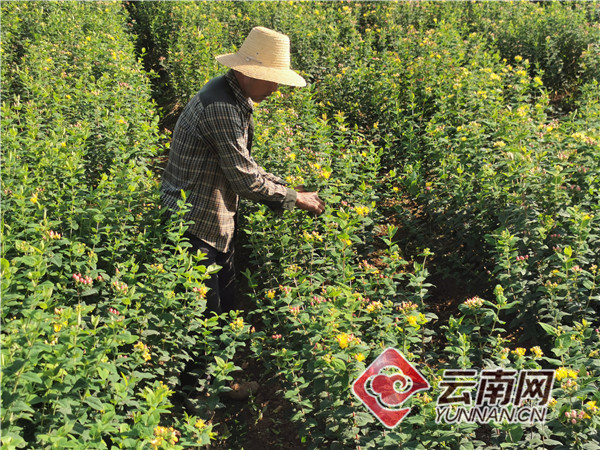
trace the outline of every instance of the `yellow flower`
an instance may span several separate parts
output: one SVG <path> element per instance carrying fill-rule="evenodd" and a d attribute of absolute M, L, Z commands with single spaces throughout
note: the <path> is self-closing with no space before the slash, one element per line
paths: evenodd
<path fill-rule="evenodd" d="M 426 393 L 424 393 L 421 398 L 421 401 L 422 399 L 423 403 L 428 404 L 432 402 L 433 400 L 431 396 L 430 396 Z"/>
<path fill-rule="evenodd" d="M 539 346 L 535 346 L 530 349 L 530 352 L 534 354 L 535 358 L 541 358 L 543 355 L 543 353 L 540 347 Z"/>
<path fill-rule="evenodd" d="M 359 362 L 363 362 L 361 361 L 365 360 L 365 356 L 362 353 L 358 353 L 354 355 L 354 358 Z"/>
<path fill-rule="evenodd" d="M 345 244 L 346 246 L 350 246 L 352 245 L 352 241 L 350 239 L 346 238 L 340 238 L 341 242 Z"/>
<path fill-rule="evenodd" d="M 410 316 L 408 316 L 407 320 L 410 326 L 415 327 L 416 329 L 417 325 L 417 317 L 412 315 Z"/>
<path fill-rule="evenodd" d="M 370 211 L 368 207 L 364 206 L 358 206 L 354 208 L 354 209 L 357 214 L 362 217 L 366 216 L 369 212 Z"/>
<path fill-rule="evenodd" d="M 155 426 L 154 432 L 155 438 L 150 442 L 153 447 L 157 448 L 163 444 L 166 441 L 172 445 L 174 445 L 179 441 L 178 437 L 180 433 L 172 427 L 167 428 L 162 426 Z"/>
<path fill-rule="evenodd" d="M 367 312 L 372 313 L 372 312 L 381 310 L 383 308 L 383 304 L 379 301 L 375 301 L 370 303 L 366 306 Z"/>
<path fill-rule="evenodd" d="M 208 289 L 207 287 L 203 285 L 203 286 L 194 287 L 193 290 L 196 294 L 197 293 L 200 298 L 206 298 L 207 292 L 208 294 Z M 164 268 L 162 271 L 164 272 Z"/>
<path fill-rule="evenodd" d="M 140 341 L 134 345 L 134 348 L 142 352 L 142 356 L 145 361 L 149 361 L 151 359 L 151 355 L 149 350 L 147 346 L 143 343 Z"/>
<path fill-rule="evenodd" d="M 233 321 L 230 325 L 233 330 L 236 331 L 240 331 L 244 326 L 243 318 L 239 317 Z"/>
<path fill-rule="evenodd" d="M 267 293 L 267 298 L 272 299 L 275 297 L 275 291 L 273 290 L 269 290 Z"/>
<path fill-rule="evenodd" d="M 520 348 L 515 349 L 512 353 L 517 355 L 521 357 L 525 356 L 526 350 L 525 348 L 518 347 Z"/>
<path fill-rule="evenodd" d="M 577 379 L 578 377 L 578 372 L 574 370 L 565 368 L 566 367 L 561 367 L 555 371 L 555 376 L 558 381 L 560 381 L 564 379 L 564 378 L 568 378 Z"/>
<path fill-rule="evenodd" d="M 201 430 L 207 427 L 207 425 L 205 421 L 201 419 L 198 419 L 194 425 L 196 429 Z"/>
<path fill-rule="evenodd" d="M 585 404 L 587 409 L 593 413 L 599 412 L 598 411 L 599 409 L 597 405 L 596 406 L 597 402 L 595 401 L 589 401 Z"/>
<path fill-rule="evenodd" d="M 332 171 L 328 169 L 324 168 L 319 173 L 320 177 L 324 179 L 329 179 L 332 173 Z"/>
<path fill-rule="evenodd" d="M 348 348 L 348 335 L 344 333 L 337 336 L 336 337 L 337 340 L 340 347 L 340 348 L 345 349 L 347 346 Z"/>
<path fill-rule="evenodd" d="M 38 196 L 37 192 L 35 193 L 31 196 L 30 200 L 33 204 L 37 204 L 38 202 Z"/>
<path fill-rule="evenodd" d="M 348 347 L 349 343 L 355 340 L 356 339 L 353 334 L 342 333 L 340 334 L 339 334 L 335 337 L 339 344 L 340 348 L 344 349 Z"/>

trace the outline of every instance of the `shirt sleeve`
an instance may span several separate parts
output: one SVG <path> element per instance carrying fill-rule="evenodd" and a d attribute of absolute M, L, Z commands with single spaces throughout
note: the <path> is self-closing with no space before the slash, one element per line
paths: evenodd
<path fill-rule="evenodd" d="M 268 179 L 273 182 L 280 185 L 287 186 L 287 184 L 284 180 L 277 176 L 273 174 L 268 172 L 263 168 L 259 166 L 258 165 L 260 173 Z"/>
<path fill-rule="evenodd" d="M 223 103 L 214 103 L 205 108 L 203 116 L 198 124 L 200 131 L 215 152 L 219 162 L 219 166 L 235 192 L 242 197 L 252 200 L 269 204 L 272 208 L 277 205 L 281 208 L 288 209 L 293 209 L 296 199 L 296 192 L 280 183 L 275 182 L 264 169 L 257 164 L 251 156 L 247 144 L 247 138 L 240 113 L 234 105 Z"/>

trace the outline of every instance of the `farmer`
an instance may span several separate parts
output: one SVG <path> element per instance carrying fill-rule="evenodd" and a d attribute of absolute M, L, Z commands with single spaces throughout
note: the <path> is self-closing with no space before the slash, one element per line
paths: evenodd
<path fill-rule="evenodd" d="M 255 103 L 260 103 L 278 89 L 278 85 L 305 86 L 305 80 L 290 68 L 290 42 L 287 36 L 263 27 L 255 27 L 249 34 L 237 53 L 216 56 L 217 61 L 230 69 L 226 74 L 210 80 L 192 99 L 183 110 L 174 130 L 168 162 L 162 178 L 161 193 L 163 205 L 171 211 L 177 210 L 177 203 L 181 198 L 181 191 L 185 191 L 191 208 L 185 219 L 193 221 L 185 235 L 192 245 L 191 251 L 199 250 L 207 255 L 206 266 L 214 263 L 223 267 L 208 280 L 207 309 L 218 314 L 235 309 L 234 276 L 234 239 L 236 228 L 236 216 L 240 197 L 263 203 L 275 210 L 291 210 L 295 207 L 317 214 L 324 212 L 324 203 L 315 192 L 304 192 L 301 188 L 292 189 L 280 178 L 267 172 L 255 162 L 251 155 L 254 126 L 252 116 Z"/>

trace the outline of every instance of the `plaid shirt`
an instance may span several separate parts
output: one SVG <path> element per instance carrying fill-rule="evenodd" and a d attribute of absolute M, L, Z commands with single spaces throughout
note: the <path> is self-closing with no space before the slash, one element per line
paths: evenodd
<path fill-rule="evenodd" d="M 193 221 L 188 231 L 223 253 L 231 249 L 235 228 L 235 217 L 239 202 L 239 196 L 267 204 L 273 209 L 293 209 L 297 195 L 295 191 L 286 187 L 281 179 L 267 172 L 255 162 L 250 153 L 254 128 L 252 119 L 253 103 L 243 95 L 234 73 L 232 69 L 224 75 L 209 81 L 192 99 L 185 107 L 175 127 L 168 160 L 162 179 L 161 196 L 163 205 L 172 211 L 177 211 L 182 189 L 187 195 L 186 202 L 191 204 L 191 209 L 184 219 Z"/>

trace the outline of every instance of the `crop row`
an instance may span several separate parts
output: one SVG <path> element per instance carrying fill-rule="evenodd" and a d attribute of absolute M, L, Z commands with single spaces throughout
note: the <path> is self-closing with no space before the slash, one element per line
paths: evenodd
<path fill-rule="evenodd" d="M 152 161 L 162 149 L 149 79 L 136 56 L 133 38 L 127 29 L 127 14 L 121 3 L 13 2 L 2 4 L 2 158 L 3 164 L 2 283 L 2 448 L 106 448 L 112 445 L 128 448 L 157 448 L 161 442 L 208 443 L 212 426 L 194 416 L 165 416 L 172 406 L 174 387 L 185 363 L 193 358 L 213 380 L 208 391 L 216 393 L 222 389 L 234 364 L 230 361 L 236 347 L 243 344 L 248 327 L 204 317 L 203 280 L 208 269 L 196 258 L 189 256 L 180 238 L 184 225 L 179 219 L 168 221 L 161 215 L 158 187 Z"/>
<path fill-rule="evenodd" d="M 251 315 L 262 327 L 252 338 L 252 349 L 265 366 L 286 381 L 285 395 L 293 404 L 302 439 L 313 448 L 409 446 L 427 448 L 518 444 L 525 435 L 533 447 L 592 443 L 598 424 L 593 386 L 598 380 L 597 285 L 597 235 L 594 224 L 598 208 L 598 106 L 596 74 L 586 69 L 598 63 L 593 42 L 598 30 L 588 22 L 596 15 L 594 7 L 517 3 L 522 18 L 535 16 L 539 33 L 553 24 L 560 33 L 573 34 L 570 57 L 552 40 L 542 43 L 522 32 L 525 22 L 512 20 L 506 4 L 355 4 L 295 2 L 224 4 L 182 2 L 175 4 L 140 3 L 135 5 L 142 29 L 181 104 L 218 70 L 212 56 L 232 50 L 254 24 L 268 25 L 291 36 L 294 64 L 313 82 L 310 88 L 280 94 L 258 111 L 256 158 L 291 182 L 319 188 L 329 208 L 318 220 L 299 213 L 273 218 L 264 207 L 247 209 L 244 226 L 254 265 L 247 273 L 257 305 Z M 435 402 L 443 368 L 490 367 L 524 368 L 562 367 L 554 392 L 550 416 L 545 424 L 493 424 L 487 431 L 475 425 L 445 425 L 435 423 Z M 383 205 L 404 205 L 407 198 L 418 205 L 434 228 L 471 258 L 471 278 L 484 278 L 492 289 L 466 301 L 442 328 L 428 309 L 427 248 L 415 259 L 399 253 L 397 228 L 385 223 Z M 388 346 L 399 348 L 432 381 L 433 391 L 412 399 L 413 413 L 395 431 L 385 432 L 353 397 L 349 385 L 371 359 Z M 557 120 L 550 95 L 570 85 L 577 111 Z M 392 208 L 411 239 L 423 248 L 432 240 L 410 227 L 417 221 L 400 206 Z M 524 55 L 510 54 L 513 40 L 519 40 Z M 534 63 L 548 70 L 538 73 L 528 55 L 539 57 Z M 549 63 L 559 58 L 564 63 L 560 71 Z M 572 423 L 572 410 L 586 419 Z M 503 35 L 494 41 L 489 30 Z M 314 26 L 325 19 L 327 27 Z"/>
<path fill-rule="evenodd" d="M 324 82 L 330 98 L 334 92 L 353 92 L 349 99 L 338 97 L 334 107 L 350 112 L 355 116 L 368 110 L 370 120 L 377 123 L 381 139 L 390 147 L 389 181 L 410 194 L 429 216 L 431 222 L 456 246 L 464 246 L 471 260 L 489 269 L 520 304 L 514 313 L 521 323 L 534 319 L 558 323 L 592 316 L 598 301 L 595 291 L 597 276 L 595 251 L 599 239 L 594 223 L 598 208 L 599 177 L 598 150 L 598 81 L 592 80 L 581 88 L 581 98 L 576 112 L 560 121 L 552 117 L 547 91 L 539 77 L 530 77 L 528 62 L 519 56 L 512 63 L 500 58 L 478 34 L 465 41 L 452 24 L 442 24 L 422 34 L 414 31 L 397 43 L 397 50 L 383 55 L 375 61 L 363 61 L 348 69 L 342 78 L 334 76 Z M 561 280 L 556 279 L 556 270 L 564 274 Z M 582 272 L 572 273 L 572 267 L 582 268 Z M 551 308 L 547 302 L 555 292 Z"/>
<path fill-rule="evenodd" d="M 218 426 L 212 419 L 241 347 L 281 378 L 303 441 L 312 448 L 398 448 L 520 446 L 526 438 L 533 447 L 594 445 L 598 423 L 597 281 L 598 141 L 597 55 L 595 46 L 594 5 L 552 6 L 518 3 L 518 20 L 501 4 L 245 2 L 157 2 L 115 3 L 2 4 L 2 90 L 3 180 L 2 265 L 2 447 L 75 447 L 180 448 L 209 442 Z M 313 86 L 292 92 L 284 89 L 258 110 L 255 158 L 290 182 L 320 190 L 328 211 L 317 219 L 298 211 L 278 217 L 262 206 L 244 205 L 243 230 L 253 264 L 246 272 L 255 306 L 249 316 L 258 332 L 238 317 L 206 318 L 202 280 L 209 269 L 188 254 L 180 237 L 186 224 L 162 217 L 152 159 L 162 153 L 149 82 L 126 28 L 128 11 L 135 20 L 132 27 L 148 50 L 146 63 L 158 69 L 181 105 L 219 70 L 213 55 L 231 51 L 254 24 L 266 25 L 291 35 L 295 62 Z M 546 424 L 437 425 L 435 407 L 443 368 L 492 367 L 518 369 L 559 368 Z M 424 210 L 435 230 L 442 230 L 489 269 L 473 268 L 473 277 L 484 276 L 495 290 L 466 301 L 442 328 L 429 310 L 428 248 L 413 258 L 400 252 L 398 229 L 386 222 L 383 205 L 403 203 L 407 196 Z M 394 431 L 386 431 L 350 392 L 351 383 L 386 346 L 400 349 L 430 382 L 432 390 L 411 398 L 412 413 Z M 174 391 L 181 388 L 180 374 L 191 359 L 198 364 L 198 418 L 176 411 Z M 578 109 L 573 115 L 554 120 L 550 95 L 567 87 Z M 244 446 L 242 430 L 223 445 Z M 539 38 L 549 28 L 560 31 L 557 40 Z M 397 207 L 397 220 L 411 221 L 409 213 Z M 524 334 L 516 326 L 540 322 Z M 409 236 L 426 248 L 426 236 Z M 532 22 L 538 34 L 521 32 Z"/>

